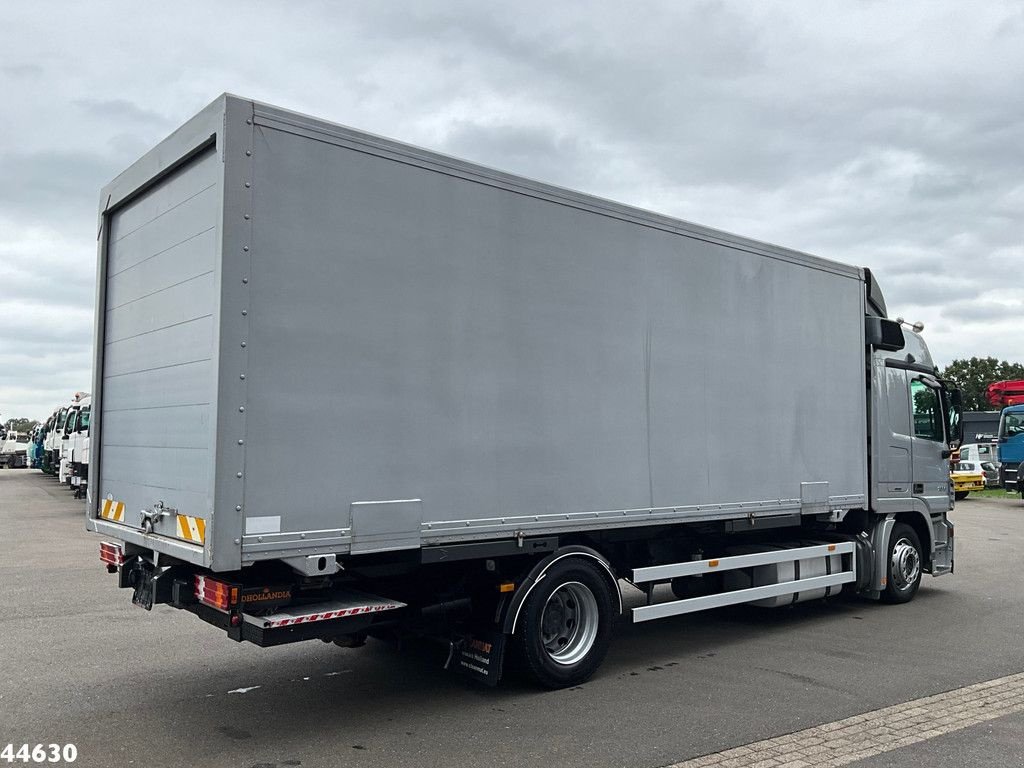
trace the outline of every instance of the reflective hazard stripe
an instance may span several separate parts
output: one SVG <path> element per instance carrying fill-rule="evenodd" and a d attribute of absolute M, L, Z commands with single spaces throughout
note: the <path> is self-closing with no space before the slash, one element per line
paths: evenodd
<path fill-rule="evenodd" d="M 185 540 L 202 545 L 205 543 L 205 535 L 206 521 L 202 518 L 180 514 L 176 516 L 177 518 L 177 536 Z"/>
<path fill-rule="evenodd" d="M 357 606 L 298 616 L 271 616 L 259 619 L 265 628 L 274 628 L 321 621 L 345 617 L 392 610 L 403 607 L 403 603 L 382 603 L 384 604 Z"/>
<path fill-rule="evenodd" d="M 115 522 L 123 522 L 125 509 L 125 504 L 111 499 L 105 499 L 100 512 L 102 518 Z"/>

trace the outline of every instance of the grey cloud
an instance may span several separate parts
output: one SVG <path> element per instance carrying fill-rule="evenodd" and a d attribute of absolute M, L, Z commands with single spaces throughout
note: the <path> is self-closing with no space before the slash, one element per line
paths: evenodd
<path fill-rule="evenodd" d="M 174 122 L 158 112 L 144 108 L 126 99 L 78 99 L 73 103 L 86 114 L 92 117 L 97 117 L 112 123 L 121 123 L 128 122 L 155 126 L 161 128 L 174 128 Z"/>
<path fill-rule="evenodd" d="M 1024 305 L 1019 302 L 1014 304 L 985 301 L 971 302 L 959 301 L 946 305 L 942 311 L 943 316 L 952 320 L 981 323 L 990 321 L 1009 320 L 1019 320 L 1024 322 Z"/>
<path fill-rule="evenodd" d="M 73 262 L 58 275 L 51 274 L 30 263 L 22 269 L 0 269 L 0 285 L 5 295 L 17 297 L 21 302 L 35 302 L 48 308 L 56 316 L 67 310 L 79 310 L 92 304 L 94 293 L 95 255 L 91 253 L 77 262 Z"/>
<path fill-rule="evenodd" d="M 23 78 L 34 77 L 42 75 L 44 71 L 43 67 L 35 64 L 31 64 L 21 63 L 23 64 L 7 65 L 0 67 L 0 71 L 5 75 L 15 78 Z"/>
<path fill-rule="evenodd" d="M 906 282 L 915 282 L 920 275 L 936 274 L 941 273 L 944 267 L 944 261 L 941 255 L 933 254 L 920 254 L 896 252 L 891 251 L 884 254 L 886 258 L 884 268 L 887 279 L 887 284 L 902 279 Z"/>
<path fill-rule="evenodd" d="M 81 382 L 81 374 L 68 374 L 68 371 L 87 371 L 91 365 L 91 355 L 87 347 L 80 345 L 76 348 L 57 350 L 37 350 L 31 354 L 5 355 L 3 367 L 0 371 L 0 386 L 18 387 L 28 379 L 44 380 L 65 379 L 75 382 Z"/>
<path fill-rule="evenodd" d="M 20 218 L 27 215 L 60 227 L 69 210 L 75 210 L 80 215 L 86 212 L 94 219 L 100 188 L 120 171 L 119 161 L 98 153 L 86 151 L 51 150 L 31 153 L 7 152 L 0 154 L 0 178 L 11 181 L 0 185 L 0 205 L 4 210 L 17 212 Z"/>
<path fill-rule="evenodd" d="M 975 180 L 968 174 L 943 172 L 932 172 L 914 175 L 910 190 L 911 194 L 920 198 L 944 198 L 959 197 L 972 194 L 975 190 Z"/>
<path fill-rule="evenodd" d="M 996 38 L 1019 38 L 1024 37 L 1024 10 L 1018 7 L 1012 9 L 1005 19 L 1001 21 L 996 30 L 994 36 Z"/>
<path fill-rule="evenodd" d="M 119 132 L 111 135 L 106 142 L 107 146 L 116 158 L 125 158 L 118 165 L 118 171 L 122 169 L 149 150 L 155 143 L 152 138 L 147 138 L 135 133 L 125 132 Z M 169 129 L 166 133 L 170 133 Z"/>
<path fill-rule="evenodd" d="M 580 167 L 585 161 L 585 151 L 581 149 L 579 139 L 542 126 L 502 125 L 483 126 L 475 123 L 462 122 L 451 125 L 443 149 L 455 155 L 487 164 L 514 167 L 519 174 L 534 178 L 541 178 L 550 183 L 561 183 L 579 177 Z"/>
<path fill-rule="evenodd" d="M 6 332 L 17 335 L 16 338 L 7 340 L 0 348 L 0 354 L 4 354 L 9 349 L 16 351 L 31 350 L 35 352 L 59 352 L 65 354 L 90 347 L 92 340 L 92 321 L 91 314 L 68 316 L 55 310 L 52 314 L 37 318 L 22 317 L 4 308 Z"/>
<path fill-rule="evenodd" d="M 926 306 L 947 304 L 949 302 L 977 299 L 984 290 L 968 278 L 930 274 L 907 274 L 886 279 L 883 291 L 888 301 L 895 306 L 902 305 Z"/>

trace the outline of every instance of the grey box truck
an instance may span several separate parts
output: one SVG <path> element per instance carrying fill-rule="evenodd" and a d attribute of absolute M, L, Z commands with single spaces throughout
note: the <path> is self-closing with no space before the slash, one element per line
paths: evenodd
<path fill-rule="evenodd" d="M 197 615 L 237 640 L 266 646 L 314 638 L 357 647 L 367 638 L 412 633 L 445 639 L 451 668 L 494 684 L 508 650 L 546 687 L 573 685 L 591 676 L 605 656 L 624 581 L 639 586 L 648 597 L 630 611 L 637 622 L 736 603 L 787 605 L 847 589 L 897 604 L 912 599 L 923 577 L 954 570 L 948 452 L 959 440 L 959 393 L 941 381 L 921 335 L 888 318 L 880 289 L 868 271 L 529 180 L 242 98 L 224 94 L 102 190 L 87 527 L 102 536 L 101 559 L 141 607 L 165 604 Z"/>

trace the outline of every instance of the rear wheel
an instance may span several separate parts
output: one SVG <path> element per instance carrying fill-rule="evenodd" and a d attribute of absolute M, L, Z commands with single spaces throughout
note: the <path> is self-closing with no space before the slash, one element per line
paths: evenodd
<path fill-rule="evenodd" d="M 969 491 L 955 491 L 954 496 L 955 500 L 959 501 L 965 499 L 969 495 Z"/>
<path fill-rule="evenodd" d="M 896 523 L 892 530 L 889 542 L 886 588 L 881 595 L 882 601 L 891 604 L 900 604 L 908 602 L 914 597 L 919 588 L 922 576 L 923 557 L 919 537 L 912 527 L 904 523 Z"/>
<path fill-rule="evenodd" d="M 567 558 L 554 564 L 529 594 L 522 608 L 514 641 L 516 649 L 526 668 L 537 681 L 548 688 L 560 688 L 582 683 L 594 673 L 605 657 L 610 641 L 614 607 L 609 580 L 593 564 L 578 558 Z"/>

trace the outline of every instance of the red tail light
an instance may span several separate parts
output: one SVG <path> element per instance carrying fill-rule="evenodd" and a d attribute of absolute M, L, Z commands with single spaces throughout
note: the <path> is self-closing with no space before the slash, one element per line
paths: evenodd
<path fill-rule="evenodd" d="M 239 587 L 201 575 L 195 575 L 195 596 L 199 602 L 225 612 L 229 611 L 231 607 L 237 605 L 239 600 Z"/>
<path fill-rule="evenodd" d="M 108 565 L 108 569 L 111 570 L 123 565 L 125 561 L 123 548 L 120 545 L 108 542 L 100 542 L 100 560 Z"/>

